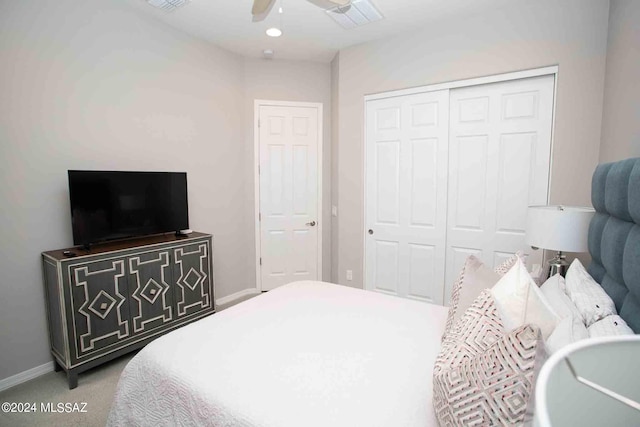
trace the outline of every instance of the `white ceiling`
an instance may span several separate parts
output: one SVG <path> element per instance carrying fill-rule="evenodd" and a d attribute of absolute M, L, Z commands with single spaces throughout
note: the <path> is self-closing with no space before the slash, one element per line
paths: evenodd
<path fill-rule="evenodd" d="M 385 19 L 346 31 L 336 23 L 320 8 L 306 0 L 277 0 L 276 6 L 263 22 L 253 23 L 250 15 L 253 0 L 192 0 L 184 6 L 172 12 L 165 12 L 148 5 L 145 0 L 127 0 L 140 10 L 153 16 L 180 30 L 231 51 L 249 57 L 262 57 L 263 49 L 272 49 L 276 52 L 273 58 L 330 62 L 337 51 L 346 47 L 423 27 L 440 20 L 459 19 L 465 16 L 491 12 L 510 4 L 527 0 L 371 0 Z M 277 39 L 266 36 L 265 30 L 280 22 L 276 7 L 283 1 L 283 36 Z"/>

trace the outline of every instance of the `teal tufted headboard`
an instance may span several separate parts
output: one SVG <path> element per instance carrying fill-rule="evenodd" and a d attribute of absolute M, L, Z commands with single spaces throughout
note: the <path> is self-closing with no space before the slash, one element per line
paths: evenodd
<path fill-rule="evenodd" d="M 590 223 L 588 244 L 592 260 L 588 271 L 610 296 L 613 300 L 620 315 L 636 333 L 640 333 L 640 157 L 617 162 L 598 165 L 593 175 L 592 184 L 592 204 L 597 212 Z"/>

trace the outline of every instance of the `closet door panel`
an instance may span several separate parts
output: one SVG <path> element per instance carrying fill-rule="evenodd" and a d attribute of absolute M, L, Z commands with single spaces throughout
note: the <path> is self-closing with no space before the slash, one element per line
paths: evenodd
<path fill-rule="evenodd" d="M 475 135 L 456 138 L 451 144 L 449 165 L 450 183 L 453 190 L 450 194 L 454 197 L 449 200 L 449 228 L 454 234 L 459 231 L 466 233 L 476 231 L 480 232 L 485 229 L 486 189 L 482 184 L 487 181 L 488 161 L 488 140 L 487 135 Z"/>
<path fill-rule="evenodd" d="M 446 90 L 415 95 L 377 100 L 366 102 L 366 161 L 365 254 L 365 288 L 418 300 L 443 303 L 446 218 L 447 153 L 449 98 Z"/>
<path fill-rule="evenodd" d="M 397 226 L 399 222 L 400 184 L 400 140 L 393 140 L 389 141 L 378 141 L 375 145 L 375 169 L 377 169 L 376 186 L 376 192 L 377 208 L 375 214 L 375 220 L 377 224 L 386 225 Z"/>
<path fill-rule="evenodd" d="M 449 299 L 451 287 L 460 269 L 460 248 L 470 251 L 477 250 L 477 255 L 488 265 L 496 266 L 520 249 L 528 256 L 528 264 L 542 263 L 541 251 L 532 251 L 524 242 L 527 206 L 547 203 L 548 191 L 554 80 L 553 75 L 533 78 L 457 89 L 451 91 L 449 178 L 448 205 L 446 286 L 445 301 Z"/>

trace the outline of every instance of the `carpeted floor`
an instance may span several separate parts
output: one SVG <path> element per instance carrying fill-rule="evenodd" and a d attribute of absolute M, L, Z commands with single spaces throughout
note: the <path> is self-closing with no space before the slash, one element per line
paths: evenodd
<path fill-rule="evenodd" d="M 133 356 L 135 352 L 95 368 L 79 375 L 77 388 L 69 390 L 65 372 L 52 372 L 4 391 L 0 393 L 0 403 L 8 402 L 36 404 L 37 412 L 27 413 L 10 413 L 0 412 L 0 426 L 20 427 L 25 426 L 96 427 L 105 425 L 120 374 L 128 362 Z M 53 408 L 57 408 L 58 403 L 86 404 L 86 412 L 57 413 L 51 412 L 42 412 L 42 404 L 46 407 L 50 402 Z"/>
<path fill-rule="evenodd" d="M 106 423 L 119 377 L 122 371 L 128 362 L 137 352 L 134 352 L 80 374 L 78 378 L 78 387 L 69 391 L 66 375 L 63 371 L 49 373 L 0 393 L 0 405 L 6 402 L 35 405 L 36 411 L 29 413 L 6 413 L 0 410 L 0 427 L 25 427 L 29 426 L 66 427 L 103 427 Z M 73 404 L 78 404 L 77 409 L 82 408 L 82 404 L 86 402 L 86 412 L 42 412 L 43 406 L 57 408 L 59 403 L 70 404 L 70 409 L 74 409 Z M 256 296 L 252 294 L 223 306 L 216 306 L 217 312 Z"/>

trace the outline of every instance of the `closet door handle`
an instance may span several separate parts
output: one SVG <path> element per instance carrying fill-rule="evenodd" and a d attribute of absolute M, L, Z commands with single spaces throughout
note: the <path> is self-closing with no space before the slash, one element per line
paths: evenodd
<path fill-rule="evenodd" d="M 307 226 L 311 226 L 312 227 L 316 225 L 316 222 L 314 221 L 313 221 L 306 223 Z"/>
<path fill-rule="evenodd" d="M 374 233 L 375 232 L 371 229 L 369 229 L 368 232 L 368 234 L 373 235 Z"/>

